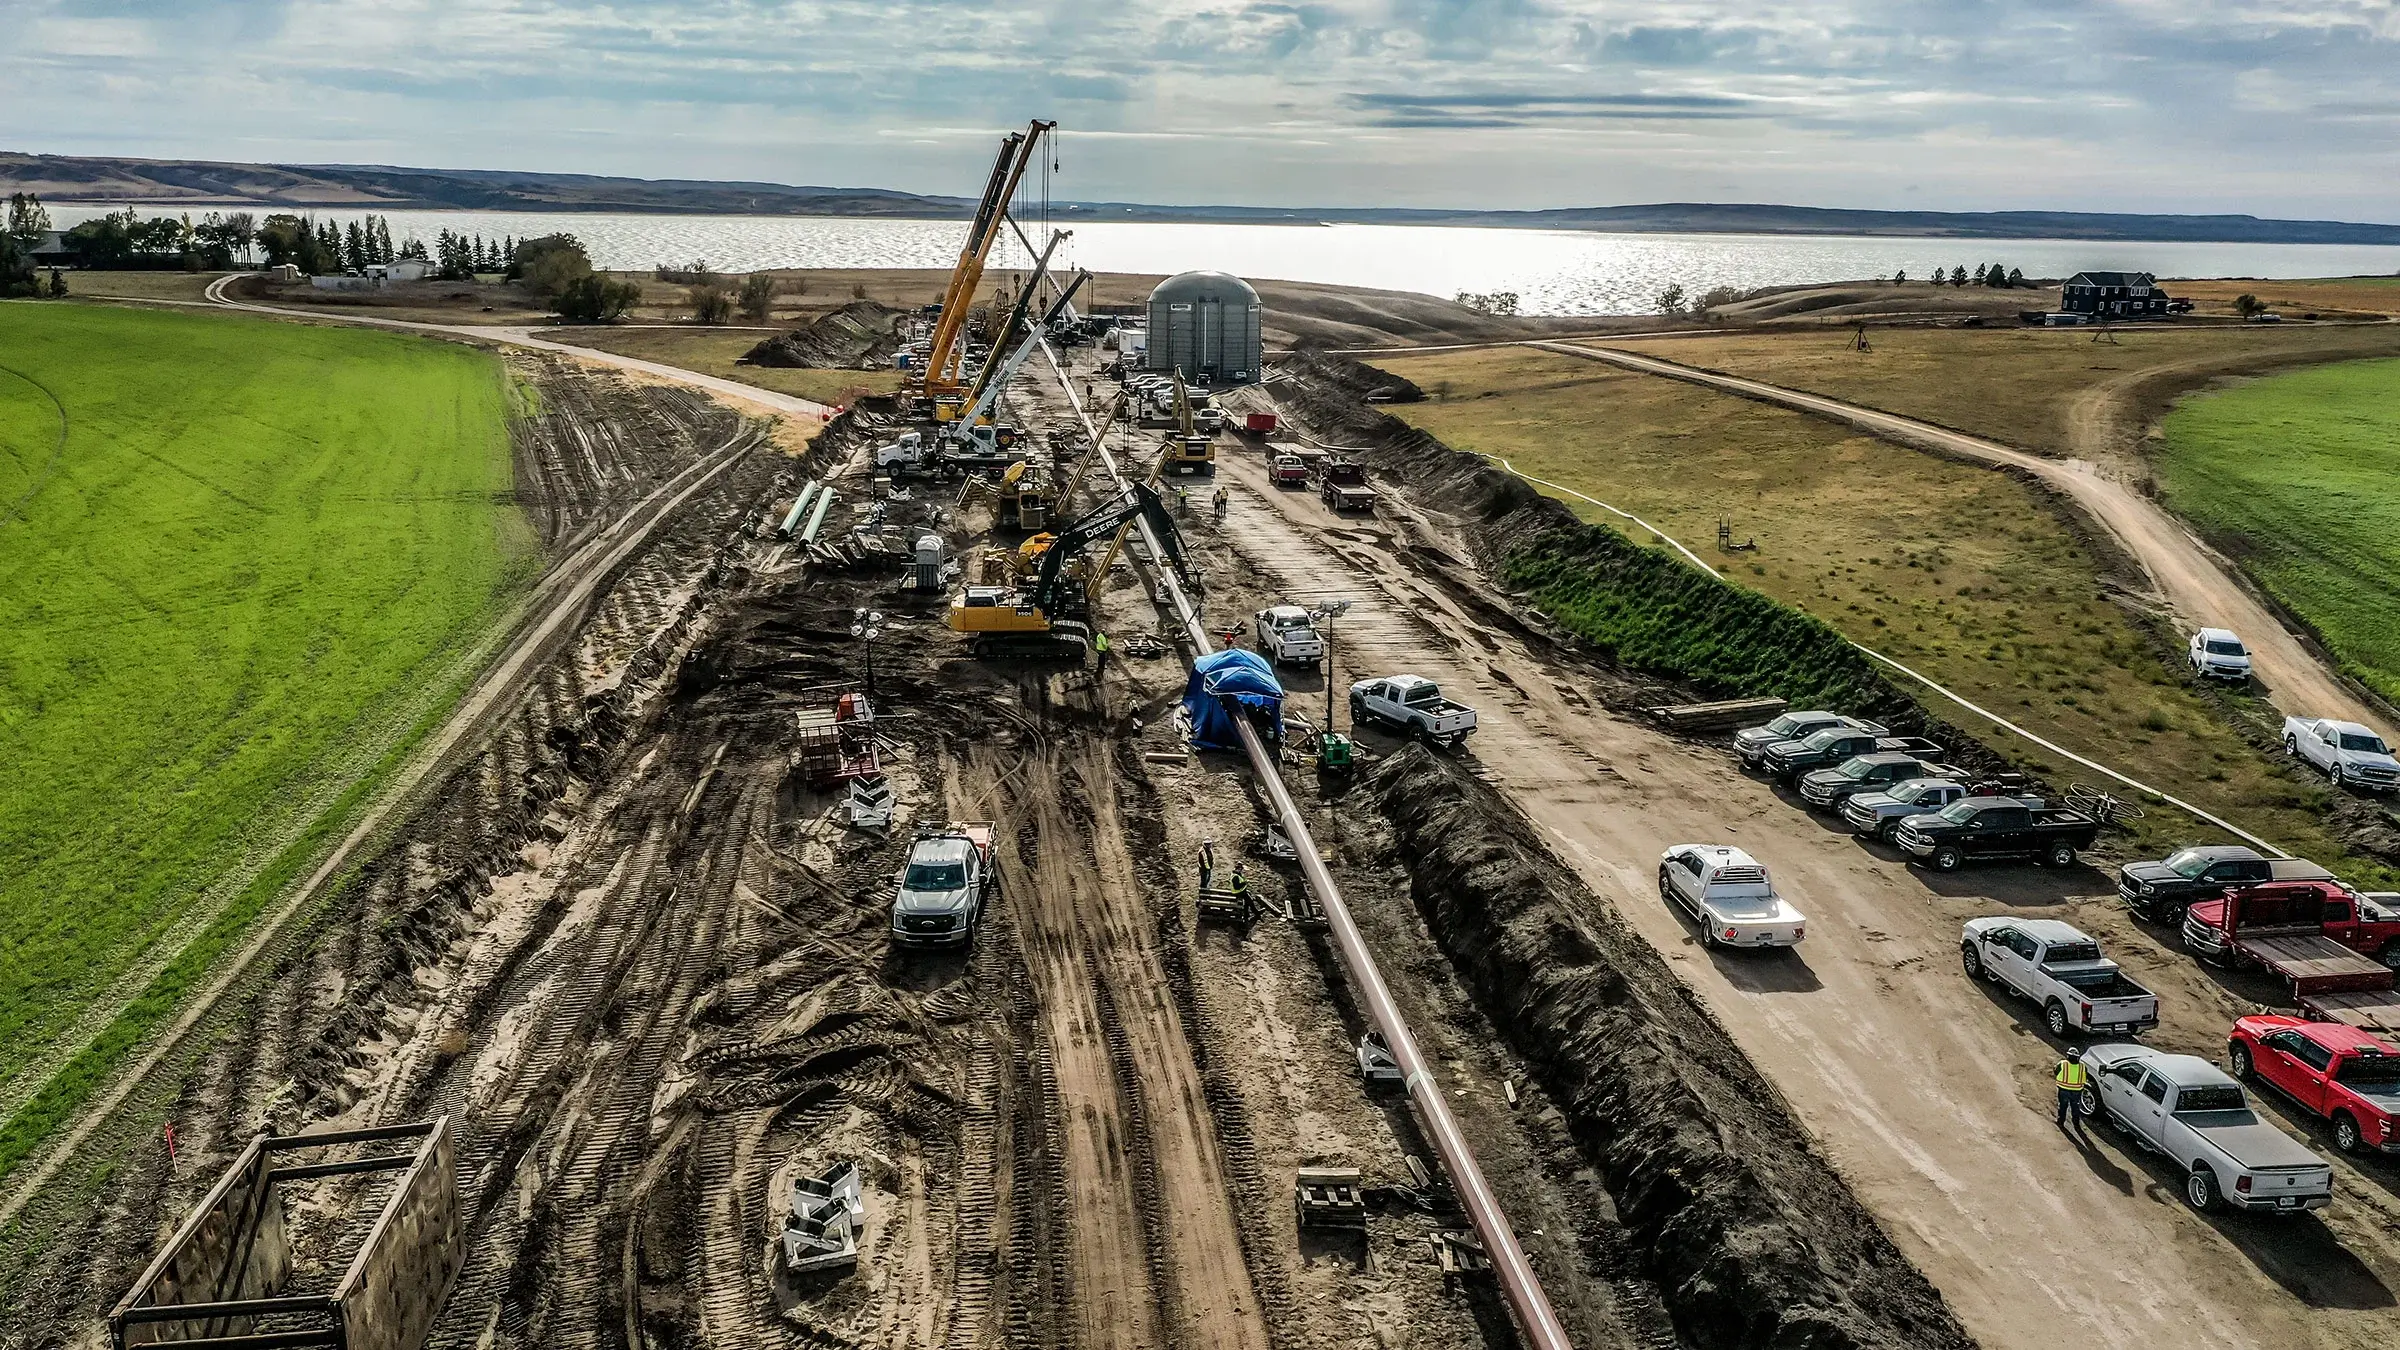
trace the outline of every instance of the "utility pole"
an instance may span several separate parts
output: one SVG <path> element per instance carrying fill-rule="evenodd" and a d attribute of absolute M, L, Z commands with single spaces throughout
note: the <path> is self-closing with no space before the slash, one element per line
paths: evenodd
<path fill-rule="evenodd" d="M 850 631 L 854 637 L 861 639 L 865 689 L 871 704 L 877 700 L 872 653 L 872 642 L 879 636 L 884 617 L 879 611 L 861 609 L 854 611 L 854 621 Z"/>

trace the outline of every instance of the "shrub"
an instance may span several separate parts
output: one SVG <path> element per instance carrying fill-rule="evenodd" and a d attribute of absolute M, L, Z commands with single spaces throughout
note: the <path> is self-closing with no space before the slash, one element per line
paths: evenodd
<path fill-rule="evenodd" d="M 613 281 L 588 272 L 582 276 L 566 283 L 553 302 L 555 312 L 570 321 L 594 323 L 612 322 L 630 310 L 640 299 L 639 287 L 630 282 Z"/>
<path fill-rule="evenodd" d="M 1702 573 L 1660 552 L 1645 549 L 1606 526 L 1585 525 L 1544 534 L 1507 556 L 1503 572 L 1510 586 L 1526 590 L 1535 605 L 1602 651 L 1607 659 L 1693 683 L 1713 696 L 1782 696 L 1795 704 L 1869 712 L 1897 711 L 1907 703 L 1859 651 L 1828 625 L 1769 598 Z"/>

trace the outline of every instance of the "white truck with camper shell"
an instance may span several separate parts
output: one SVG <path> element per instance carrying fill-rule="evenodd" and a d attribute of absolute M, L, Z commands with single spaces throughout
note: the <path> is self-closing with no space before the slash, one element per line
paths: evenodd
<path fill-rule="evenodd" d="M 2252 673 L 2252 659 L 2245 646 L 2232 631 L 2221 628 L 2210 627 L 2198 630 L 2191 638 L 2188 647 L 2188 659 L 2196 677 L 2221 679 L 2237 683 L 2248 682 Z"/>
<path fill-rule="evenodd" d="M 1691 916 L 1699 928 L 1702 947 L 1791 947 L 1805 938 L 1805 916 L 1776 893 L 1767 869 L 1743 850 L 1723 845 L 1679 844 L 1663 852 L 1658 875 L 1662 899 Z"/>
<path fill-rule="evenodd" d="M 2387 792 L 2400 787 L 2400 765 L 2379 735 L 2359 723 L 2336 720 L 2286 717 L 2284 724 L 2284 744 L 2288 752 L 2326 773 L 2332 785 Z"/>
<path fill-rule="evenodd" d="M 2155 995 L 2124 975 L 2115 962 L 2105 959 L 2097 942 L 2061 920 L 1996 917 L 1972 918 L 1962 927 L 1961 962 L 1968 977 L 1988 980 L 2040 1006 L 2051 1035 L 2134 1035 L 2158 1025 L 2159 1003 Z"/>
<path fill-rule="evenodd" d="M 2202 1058 L 2159 1051 L 2137 1043 L 2092 1046 L 2082 1054 L 2092 1082 L 2080 1105 L 2085 1113 L 2111 1122 L 2141 1146 L 2167 1157 L 2183 1171 L 2185 1201 L 2203 1213 L 2224 1207 L 2289 1214 L 2324 1208 L 2332 1200 L 2332 1168 L 2303 1144 L 2257 1115 L 2240 1083 Z"/>
<path fill-rule="evenodd" d="M 1430 741 L 1457 745 L 1476 729 L 1476 712 L 1472 707 L 1446 698 L 1434 681 L 1411 675 L 1396 675 L 1359 681 L 1350 688 L 1350 707 L 1354 723 L 1380 722 L 1399 729 L 1420 734 Z"/>
<path fill-rule="evenodd" d="M 1325 655 L 1325 644 L 1315 625 L 1315 616 L 1307 609 L 1294 605 L 1280 605 L 1257 611 L 1254 617 L 1254 631 L 1258 649 L 1276 664 L 1319 667 Z"/>

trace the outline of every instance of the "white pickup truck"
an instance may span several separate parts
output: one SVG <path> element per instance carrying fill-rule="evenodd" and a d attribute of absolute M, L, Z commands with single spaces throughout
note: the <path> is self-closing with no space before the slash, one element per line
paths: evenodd
<path fill-rule="evenodd" d="M 1324 642 L 1314 626 L 1314 617 L 1309 610 L 1295 605 L 1281 605 L 1258 611 L 1254 616 L 1255 637 L 1259 650 L 1274 663 L 1317 667 L 1325 656 Z"/>
<path fill-rule="evenodd" d="M 2334 720 L 2287 717 L 2284 723 L 2284 745 L 2288 752 L 2325 772 L 2333 785 L 2383 791 L 2400 788 L 2400 764 L 2377 734 L 2359 723 Z"/>
<path fill-rule="evenodd" d="M 2332 1191 L 2332 1169 L 2303 1144 L 2257 1116 L 2238 1081 L 2196 1056 L 2168 1054 L 2139 1044 L 2107 1044 L 2088 1048 L 2082 1056 L 2094 1086 L 2084 1094 L 2083 1110 L 2113 1123 L 2139 1144 L 2171 1159 L 2184 1172 L 2184 1197 L 2193 1209 L 2205 1212 L 2224 1206 L 2293 1214 L 2328 1206 Z"/>
<path fill-rule="evenodd" d="M 1775 893 L 1767 869 L 1741 849 L 1721 845 L 1681 844 L 1664 851 L 1658 870 L 1661 899 L 1691 915 L 1699 928 L 1702 947 L 1787 947 L 1797 945 L 1805 935 L 1805 916 Z"/>
<path fill-rule="evenodd" d="M 2123 975 L 2116 963 L 2104 959 L 2096 941 L 2060 920 L 1985 917 L 1966 921 L 1962 933 L 1961 958 L 1967 976 L 1993 981 L 2042 1007 L 2050 1034 L 2061 1037 L 2072 1031 L 2088 1034 L 2132 1035 L 2157 1026 L 2160 1017 L 2157 996 Z"/>
<path fill-rule="evenodd" d="M 1411 675 L 1398 675 L 1358 681 L 1350 689 L 1350 707 L 1354 723 L 1377 722 L 1420 734 L 1437 743 L 1459 744 L 1476 729 L 1477 715 L 1472 707 L 1446 699 L 1434 681 Z"/>

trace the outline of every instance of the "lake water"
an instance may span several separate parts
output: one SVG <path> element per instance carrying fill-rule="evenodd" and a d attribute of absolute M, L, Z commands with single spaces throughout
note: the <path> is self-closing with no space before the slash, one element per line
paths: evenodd
<path fill-rule="evenodd" d="M 1427 226 L 1341 225 L 1138 224 L 1083 221 L 1061 255 L 1068 263 L 1106 272 L 1163 273 L 1210 267 L 1249 277 L 1321 282 L 1431 293 L 1516 291 L 1528 313 L 1587 314 L 1647 312 L 1660 289 L 1677 282 L 1694 295 L 1721 284 L 1744 288 L 1864 279 L 1997 262 L 2033 276 L 2059 277 L 2090 269 L 2150 271 L 2163 277 L 2312 277 L 2400 273 L 2400 247 L 1694 234 L 1667 235 Z M 432 211 L 387 212 L 396 241 L 413 234 L 429 242 L 443 229 L 492 237 L 572 232 L 605 270 L 640 270 L 703 259 L 722 272 L 779 267 L 947 268 L 962 245 L 965 222 L 843 218 Z M 61 228 L 102 213 L 103 207 L 50 207 Z M 1023 265 L 1024 253 L 1010 237 L 1002 262 Z M 357 212 L 319 211 L 318 216 L 347 223 Z"/>

